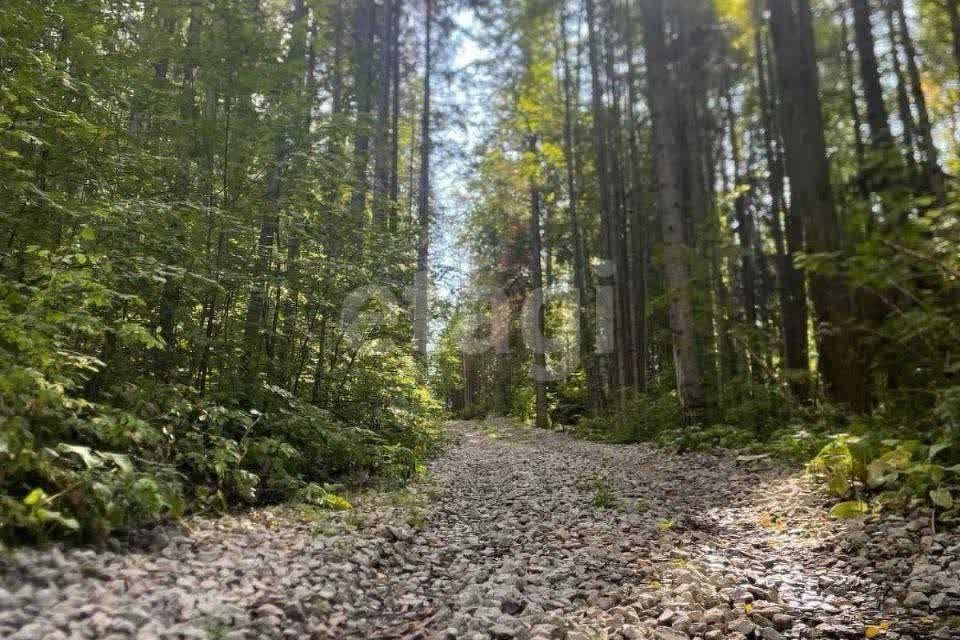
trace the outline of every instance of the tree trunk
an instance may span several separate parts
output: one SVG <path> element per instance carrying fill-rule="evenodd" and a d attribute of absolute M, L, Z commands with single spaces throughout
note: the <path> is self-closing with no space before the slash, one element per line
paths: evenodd
<path fill-rule="evenodd" d="M 929 192 L 937 198 L 937 206 L 943 208 L 947 205 L 944 177 L 940 164 L 923 87 L 921 75 L 918 67 L 916 50 L 906 17 L 902 0 L 891 0 L 895 5 L 898 20 L 900 40 L 904 49 L 914 106 L 917 110 L 917 132 L 920 139 L 918 143 L 924 157 L 923 169 L 926 177 L 926 186 Z"/>
<path fill-rule="evenodd" d="M 914 134 L 917 128 L 911 109 L 911 105 L 906 80 L 901 63 L 896 29 L 893 10 L 889 2 L 884 2 L 884 13 L 887 25 L 890 48 L 890 57 L 896 81 L 897 105 L 898 113 L 903 131 L 903 152 L 912 182 L 917 184 L 918 170 L 916 160 L 914 140 Z"/>
<path fill-rule="evenodd" d="M 625 185 L 626 177 L 623 170 L 624 148 L 622 132 L 621 96 L 615 70 L 613 37 L 617 30 L 617 21 L 612 2 L 608 1 L 607 26 L 605 44 L 605 68 L 610 97 L 608 112 L 608 130 L 610 134 L 610 170 L 612 197 L 612 206 L 610 222 L 610 253 L 615 267 L 614 276 L 614 329 L 616 356 L 616 378 L 620 393 L 621 402 L 625 402 L 627 390 L 634 388 L 633 372 L 635 363 L 633 326 L 630 322 L 630 270 L 628 264 L 628 242 Z"/>
<path fill-rule="evenodd" d="M 592 307 L 594 299 L 588 271 L 589 261 L 579 211 L 578 164 L 578 148 L 576 119 L 579 91 L 579 81 L 575 88 L 570 66 L 566 11 L 564 6 L 559 15 L 562 56 L 564 103 L 564 122 L 563 137 L 568 200 L 568 214 L 570 219 L 574 283 L 578 297 L 578 339 L 580 364 L 584 371 L 587 394 L 587 403 L 589 411 L 596 411 L 601 406 L 601 391 L 596 369 L 594 328 L 592 322 Z"/>
<path fill-rule="evenodd" d="M 862 133 L 862 123 L 855 86 L 855 74 L 846 11 L 841 11 L 841 36 L 843 51 L 844 69 L 847 92 L 847 98 L 852 119 L 857 167 L 856 184 L 860 196 L 865 199 L 869 197 L 869 188 L 867 182 L 866 149 Z"/>
<path fill-rule="evenodd" d="M 393 15 L 393 0 L 385 0 L 382 21 L 377 81 L 377 118 L 375 130 L 374 185 L 373 212 L 374 221 L 379 229 L 386 228 L 389 218 L 391 144 L 390 133 L 390 104 L 393 67 L 391 60 L 394 22 Z"/>
<path fill-rule="evenodd" d="M 431 218 L 430 211 L 430 187 L 431 119 L 430 115 L 431 101 L 432 42 L 431 44 L 433 0 L 425 0 L 425 49 L 423 103 L 421 118 L 420 169 L 418 202 L 418 235 L 417 268 L 415 292 L 414 340 L 417 357 L 422 361 L 426 358 L 428 345 L 429 305 L 428 295 L 429 277 L 429 251 Z"/>
<path fill-rule="evenodd" d="M 549 420 L 546 385 L 545 320 L 543 278 L 541 259 L 542 248 L 540 221 L 540 211 L 541 205 L 540 190 L 533 177 L 530 183 L 530 266 L 531 279 L 529 295 L 533 296 L 534 324 L 533 367 L 535 390 L 535 424 L 537 428 L 549 428 Z M 536 136 L 529 136 L 529 152 L 535 159 L 537 152 L 537 143 Z"/>
<path fill-rule="evenodd" d="M 960 0 L 946 0 L 946 6 L 950 21 L 952 34 L 954 60 L 957 66 L 958 78 L 960 78 Z"/>
<path fill-rule="evenodd" d="M 361 0 L 356 9 L 354 20 L 354 49 L 353 54 L 354 90 L 357 107 L 353 155 L 353 180 L 350 203 L 351 218 L 355 223 L 355 244 L 360 244 L 360 233 L 366 225 L 367 218 L 366 205 L 369 188 L 368 168 L 369 164 L 370 130 L 373 113 L 374 73 L 373 63 L 376 8 L 376 0 Z"/>
<path fill-rule="evenodd" d="M 807 250 L 812 253 L 828 253 L 843 249 L 841 231 L 834 206 L 820 100 L 812 17 L 808 0 L 770 0 L 771 25 L 777 63 L 781 130 L 784 138 L 787 170 L 791 187 L 792 207 L 803 215 Z M 867 374 L 863 359 L 863 348 L 855 327 L 854 306 L 848 284 L 838 276 L 816 273 L 809 278 L 818 327 L 819 365 L 827 392 L 833 400 L 846 404 L 855 411 L 865 411 L 869 405 Z"/>
<path fill-rule="evenodd" d="M 392 15 L 393 21 L 391 49 L 392 49 L 391 60 L 392 95 L 391 124 L 390 182 L 389 191 L 390 195 L 389 216 L 389 230 L 395 233 L 398 229 L 399 197 L 399 153 L 400 149 L 399 138 L 401 105 L 400 96 L 400 73 L 401 69 L 400 62 L 400 36 L 402 5 L 402 0 L 393 0 L 393 10 Z"/>
<path fill-rule="evenodd" d="M 678 391 L 683 409 L 690 419 L 695 420 L 706 404 L 694 332 L 693 313 L 690 295 L 689 248 L 685 241 L 683 218 L 683 204 L 680 149 L 678 133 L 680 127 L 674 83 L 669 73 L 674 62 L 667 51 L 663 0 L 651 0 L 644 21 L 648 62 L 648 90 L 653 123 L 654 156 L 657 160 L 657 195 L 663 238 L 663 259 L 671 329 L 673 336 L 673 352 Z"/>
<path fill-rule="evenodd" d="M 867 120 L 872 144 L 876 152 L 882 153 L 892 148 L 893 138 L 890 129 L 888 112 L 884 100 L 878 63 L 875 52 L 875 42 L 871 20 L 871 8 L 868 0 L 852 0 L 854 23 L 854 38 L 859 60 L 861 82 L 867 107 Z"/>
<path fill-rule="evenodd" d="M 764 150 L 768 171 L 768 187 L 771 198 L 771 227 L 776 252 L 777 290 L 780 301 L 784 367 L 787 381 L 794 394 L 802 400 L 809 396 L 809 353 L 807 333 L 807 310 L 805 276 L 794 266 L 794 253 L 802 248 L 802 227 L 797 219 L 799 212 L 792 208 L 787 209 L 784 191 L 784 172 L 782 156 L 775 142 L 779 141 L 774 115 L 773 92 L 768 89 L 766 56 L 765 54 L 761 0 L 754 0 L 752 8 L 755 31 L 754 44 Z M 784 237 L 782 218 L 786 218 L 788 231 L 788 238 Z"/>
<path fill-rule="evenodd" d="M 264 205 L 257 246 L 257 262 L 255 266 L 254 283 L 247 306 L 244 326 L 245 352 L 245 375 L 249 378 L 255 374 L 253 366 L 262 345 L 263 324 L 266 316 L 266 302 L 269 274 L 272 267 L 272 257 L 276 242 L 282 178 L 293 150 L 290 138 L 289 124 L 280 127 L 275 142 L 275 155 L 269 171 L 263 199 Z M 304 60 L 306 7 L 304 0 L 298 0 L 289 18 L 294 38 L 288 54 L 289 60 Z M 303 83 L 304 73 L 297 73 L 294 83 Z M 302 91 L 302 87 L 297 87 L 296 92 Z"/>
<path fill-rule="evenodd" d="M 588 37 L 588 56 L 591 80 L 592 141 L 594 149 L 598 192 L 599 196 L 600 236 L 598 258 L 603 263 L 598 274 L 598 285 L 609 291 L 613 288 L 611 279 L 613 267 L 611 263 L 613 257 L 610 252 L 611 240 L 610 218 L 612 209 L 611 204 L 608 173 L 609 167 L 604 123 L 605 119 L 601 74 L 600 47 L 596 12 L 594 0 L 585 0 Z M 610 362 L 609 355 L 616 348 L 613 333 L 614 310 L 604 308 L 603 315 L 598 315 L 596 321 L 598 336 L 598 369 Z"/>
<path fill-rule="evenodd" d="M 630 172 L 631 184 L 629 202 L 630 292 L 631 303 L 629 320 L 633 329 L 633 365 L 635 388 L 639 391 L 647 392 L 649 375 L 647 309 L 648 253 L 649 243 L 643 172 L 636 126 L 636 107 L 638 100 L 636 81 L 636 67 L 634 57 L 634 36 L 635 22 L 632 18 L 629 3 L 624 5 L 625 15 L 623 20 L 627 61 L 627 116 L 628 120 Z"/>
<path fill-rule="evenodd" d="M 756 292 L 757 287 L 753 245 L 754 225 L 747 207 L 746 188 L 741 158 L 739 137 L 737 131 L 737 121 L 732 99 L 728 93 L 727 98 L 727 114 L 734 184 L 737 195 L 734 202 L 734 208 L 740 252 L 743 312 L 745 322 L 750 331 L 756 330 L 757 314 Z"/>

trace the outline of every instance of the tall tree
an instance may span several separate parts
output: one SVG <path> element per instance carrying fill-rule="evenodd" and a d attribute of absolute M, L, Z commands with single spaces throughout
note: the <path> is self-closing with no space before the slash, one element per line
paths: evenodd
<path fill-rule="evenodd" d="M 417 268 L 415 287 L 414 345 L 417 355 L 422 359 L 426 357 L 428 345 L 429 305 L 429 268 L 431 215 L 430 210 L 430 160 L 432 143 L 431 136 L 431 94 L 433 0 L 425 0 L 424 23 L 425 42 L 424 47 L 424 72 L 420 140 L 420 167 L 417 216 L 418 220 Z"/>
<path fill-rule="evenodd" d="M 670 55 L 677 50 L 667 46 L 666 22 L 664 0 L 651 0 L 645 5 L 644 28 L 647 56 L 649 102 L 652 114 L 653 130 L 653 154 L 656 159 L 657 197 L 663 242 L 664 273 L 673 341 L 674 365 L 681 402 L 688 415 L 694 418 L 705 408 L 706 402 L 696 343 L 690 292 L 689 247 L 685 240 L 683 216 L 682 169 L 681 149 L 678 138 L 681 124 L 678 120 L 677 96 L 672 87 L 676 85 L 670 73 L 676 62 Z"/>
<path fill-rule="evenodd" d="M 576 138 L 577 124 L 575 120 L 578 109 L 579 86 L 575 86 L 570 64 L 566 3 L 562 1 L 559 17 L 564 100 L 563 142 L 569 217 L 571 232 L 574 283 L 578 297 L 578 321 L 580 365 L 585 374 L 588 396 L 588 406 L 594 410 L 599 408 L 601 401 L 600 383 L 597 377 L 596 364 L 594 352 L 596 343 L 591 314 L 593 297 L 588 270 L 589 261 L 579 207 L 579 186 L 577 182 L 578 142 Z"/>
<path fill-rule="evenodd" d="M 808 316 L 805 275 L 794 265 L 794 257 L 803 247 L 802 222 L 796 209 L 788 206 L 784 191 L 784 171 L 782 151 L 779 147 L 779 130 L 776 126 L 774 96 L 769 87 L 768 77 L 769 69 L 762 6 L 762 0 L 752 0 L 752 14 L 754 33 L 754 52 L 764 151 L 767 166 L 768 188 L 771 197 L 770 222 L 777 259 L 778 291 L 780 301 L 784 364 L 788 380 L 795 394 L 804 400 L 808 394 L 809 353 L 807 332 Z"/>
<path fill-rule="evenodd" d="M 790 180 L 791 206 L 803 216 L 807 252 L 829 253 L 843 248 L 841 232 L 836 213 L 827 156 L 811 12 L 808 0 L 769 0 L 770 22 L 777 63 L 780 126 L 784 141 L 787 173 Z M 850 288 L 840 276 L 814 272 L 809 279 L 816 318 L 819 360 L 818 364 L 828 395 L 858 411 L 866 410 L 869 405 L 867 374 L 856 326 L 856 318 Z"/>
<path fill-rule="evenodd" d="M 541 200 L 540 189 L 537 183 L 537 170 L 531 170 L 529 191 L 530 195 L 530 295 L 533 299 L 531 306 L 534 317 L 526 319 L 533 324 L 533 353 L 535 397 L 535 423 L 537 428 L 547 428 L 549 424 L 549 415 L 546 384 L 547 370 L 546 366 L 545 321 L 545 302 L 542 261 Z M 531 135 L 527 144 L 531 163 L 537 163 L 538 146 L 536 135 Z"/>

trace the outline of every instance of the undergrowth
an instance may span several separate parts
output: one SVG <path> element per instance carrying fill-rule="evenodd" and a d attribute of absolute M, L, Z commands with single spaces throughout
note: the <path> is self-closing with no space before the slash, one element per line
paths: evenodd
<path fill-rule="evenodd" d="M 684 424 L 675 391 L 646 393 L 629 400 L 618 410 L 583 418 L 573 430 L 579 437 L 616 444 L 651 442 L 679 451 L 729 449 L 748 454 L 766 455 L 772 462 L 803 467 L 838 502 L 832 512 L 835 517 L 850 517 L 885 509 L 931 509 L 944 521 L 956 521 L 960 507 L 960 389 L 952 388 L 943 393 L 932 414 L 920 422 L 892 409 L 875 411 L 870 417 L 848 415 L 829 403 L 801 404 L 766 386 L 743 384 L 730 386 L 737 390 L 724 396 L 708 424 Z"/>

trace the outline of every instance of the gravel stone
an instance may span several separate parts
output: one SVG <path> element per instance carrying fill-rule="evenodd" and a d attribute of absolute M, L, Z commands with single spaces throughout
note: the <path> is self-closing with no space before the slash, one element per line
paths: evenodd
<path fill-rule="evenodd" d="M 370 493 L 356 498 L 353 512 L 310 514 L 284 506 L 214 519 L 192 518 L 180 524 L 127 535 L 102 549 L 22 549 L 0 555 L 0 637 L 39 640 L 139 639 L 336 640 L 347 638 L 573 640 L 689 640 L 795 640 L 803 638 L 864 638 L 866 624 L 891 623 L 883 640 L 957 637 L 949 625 L 960 616 L 960 538 L 946 525 L 933 530 L 929 513 L 889 514 L 842 522 L 828 518 L 830 503 L 799 471 L 775 468 L 768 462 L 742 464 L 732 452 L 674 454 L 651 445 L 616 446 L 579 441 L 565 434 L 516 427 L 507 420 L 450 424 L 454 445 L 428 465 L 430 473 L 400 494 Z M 599 509 L 592 502 L 599 482 L 616 498 L 613 508 Z"/>

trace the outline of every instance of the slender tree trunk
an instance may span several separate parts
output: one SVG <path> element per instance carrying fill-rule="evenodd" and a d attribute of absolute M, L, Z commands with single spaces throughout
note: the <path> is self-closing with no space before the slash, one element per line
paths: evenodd
<path fill-rule="evenodd" d="M 784 138 L 787 172 L 790 178 L 792 207 L 803 215 L 807 250 L 812 253 L 828 253 L 843 249 L 841 231 L 834 206 L 820 100 L 811 10 L 807 0 L 770 0 L 770 16 L 777 63 L 781 130 Z M 866 367 L 863 360 L 863 349 L 855 326 L 856 318 L 851 292 L 847 284 L 838 276 L 818 273 L 810 277 L 812 297 L 818 325 L 819 365 L 830 398 L 863 412 L 869 405 Z"/>
<path fill-rule="evenodd" d="M 601 68 L 600 49 L 597 19 L 594 0 L 585 0 L 588 37 L 588 53 L 591 81 L 591 107 L 593 118 L 592 133 L 599 198 L 600 228 L 600 251 L 598 257 L 603 264 L 599 274 L 598 284 L 606 290 L 612 290 L 612 256 L 609 249 L 611 245 L 611 203 L 608 174 L 609 166 L 604 123 L 605 119 L 603 100 L 604 89 L 601 80 Z M 596 317 L 596 325 L 598 334 L 602 333 L 602 344 L 598 335 L 598 368 L 609 362 L 609 353 L 615 350 L 614 321 L 615 310 L 604 308 L 603 314 Z"/>
<path fill-rule="evenodd" d="M 779 140 L 774 115 L 773 92 L 769 90 L 763 28 L 761 0 L 753 0 L 753 18 L 755 30 L 754 44 L 764 150 L 768 171 L 768 188 L 771 198 L 771 228 L 776 252 L 777 288 L 780 302 L 784 365 L 787 380 L 794 394 L 802 400 L 809 396 L 809 352 L 807 332 L 807 311 L 805 276 L 794 264 L 794 253 L 802 248 L 802 224 L 797 220 L 798 212 L 792 208 L 787 209 L 784 191 L 784 170 L 782 156 L 776 144 Z M 784 238 L 782 218 L 786 218 L 788 230 L 792 232 L 792 238 Z"/>
<path fill-rule="evenodd" d="M 663 258 L 678 391 L 684 411 L 694 420 L 706 404 L 694 332 L 693 311 L 690 296 L 689 249 L 684 236 L 680 147 L 677 135 L 679 128 L 677 103 L 670 72 L 673 63 L 667 50 L 663 0 L 651 0 L 644 21 L 648 62 L 648 92 L 653 121 L 654 156 L 657 160 L 657 192 L 663 239 Z"/>
<path fill-rule="evenodd" d="M 848 102 L 852 120 L 857 164 L 857 172 L 856 181 L 859 194 L 865 199 L 869 197 L 869 188 L 867 182 L 866 149 L 862 133 L 862 123 L 855 86 L 855 74 L 846 11 L 841 11 L 841 35 L 843 51 L 844 67 Z"/>
<path fill-rule="evenodd" d="M 592 322 L 592 309 L 594 298 L 588 271 L 589 261 L 579 211 L 578 154 L 577 126 L 575 120 L 578 110 L 579 82 L 575 82 L 570 68 L 566 10 L 564 4 L 559 17 L 561 35 L 564 101 L 564 149 L 568 199 L 568 214 L 570 218 L 574 281 L 578 297 L 578 335 L 580 364 L 584 371 L 588 397 L 587 402 L 590 411 L 596 411 L 601 406 L 601 390 L 596 368 L 594 328 Z"/>
<path fill-rule="evenodd" d="M 393 0 L 393 10 L 392 14 L 393 22 L 391 49 L 392 85 L 390 176 L 389 230 L 395 233 L 398 229 L 399 197 L 399 158 L 400 146 L 399 142 L 401 102 L 400 61 L 401 57 L 400 36 L 402 5 L 403 0 Z"/>
<path fill-rule="evenodd" d="M 953 55 L 957 67 L 958 77 L 960 79 L 960 0 L 946 0 L 946 6 L 950 21 L 952 34 L 953 48 Z"/>
<path fill-rule="evenodd" d="M 353 155 L 353 181 L 350 202 L 351 216 L 356 225 L 354 231 L 356 235 L 355 244 L 359 244 L 359 236 L 367 222 L 366 202 L 369 191 L 369 180 L 368 175 L 371 120 L 373 116 L 374 70 L 373 59 L 375 51 L 374 39 L 376 18 L 376 0 L 361 0 L 356 9 L 354 21 L 354 49 L 353 54 L 354 90 L 357 107 Z"/>
<path fill-rule="evenodd" d="M 875 41 L 871 19 L 872 13 L 869 0 L 852 0 L 855 43 L 858 55 L 861 82 L 867 107 L 867 120 L 872 144 L 876 152 L 883 152 L 893 147 L 893 140 L 889 123 L 889 116 L 884 99 L 880 77 L 879 67 L 875 52 Z"/>
<path fill-rule="evenodd" d="M 382 21 L 377 81 L 377 118 L 375 130 L 374 184 L 373 215 L 377 228 L 386 229 L 389 220 L 390 176 L 391 149 L 390 128 L 390 106 L 393 66 L 391 61 L 394 22 L 393 15 L 394 0 L 385 0 Z"/>
<path fill-rule="evenodd" d="M 633 332 L 635 328 L 629 320 L 631 303 L 630 295 L 629 242 L 627 225 L 626 178 L 624 171 L 624 148 L 622 131 L 621 96 L 615 69 L 613 37 L 618 30 L 617 19 L 612 1 L 608 3 L 605 55 L 605 68 L 610 97 L 608 112 L 608 130 L 610 134 L 610 169 L 612 200 L 610 235 L 611 242 L 610 251 L 615 267 L 614 278 L 614 330 L 616 354 L 616 379 L 619 387 L 621 402 L 625 401 L 627 392 L 634 387 L 633 371 L 636 358 L 632 348 L 635 343 Z"/>
<path fill-rule="evenodd" d="M 940 166 L 938 151 L 934 138 L 921 76 L 917 62 L 917 54 L 906 17 L 902 0 L 890 0 L 895 6 L 898 21 L 900 40 L 904 49 L 914 106 L 917 111 L 917 131 L 919 138 L 919 145 L 924 157 L 924 171 L 926 178 L 926 186 L 930 193 L 936 197 L 938 206 L 942 208 L 947 205 L 943 171 Z"/>
<path fill-rule="evenodd" d="M 423 110 L 421 116 L 420 170 L 418 201 L 418 219 L 419 231 L 418 236 L 417 269 L 415 288 L 415 299 L 414 338 L 416 353 L 421 360 L 425 359 L 427 352 L 429 313 L 428 287 L 429 283 L 429 253 L 431 217 L 430 212 L 430 200 L 431 110 L 432 34 L 433 0 L 425 0 L 425 52 L 423 98 Z"/>
<path fill-rule="evenodd" d="M 756 294 L 757 288 L 754 250 L 753 246 L 754 226 L 747 206 L 746 183 L 742 165 L 739 137 L 737 130 L 737 121 L 732 99 L 728 94 L 726 99 L 729 136 L 734 183 L 737 195 L 734 201 L 734 209 L 741 255 L 741 267 L 742 299 L 745 322 L 750 331 L 756 330 L 757 314 Z"/>
<path fill-rule="evenodd" d="M 624 5 L 625 15 L 623 20 L 627 61 L 627 107 L 631 188 L 629 197 L 630 269 L 630 322 L 633 329 L 633 364 L 635 386 L 638 391 L 647 391 L 649 374 L 647 308 L 648 250 L 649 245 L 643 171 L 636 126 L 636 106 L 638 102 L 634 53 L 634 36 L 635 22 L 632 18 L 629 3 Z"/>
<path fill-rule="evenodd" d="M 546 383 L 545 310 L 542 265 L 542 247 L 540 218 L 541 200 L 539 187 L 531 177 L 530 186 L 530 269 L 531 279 L 529 295 L 534 296 L 533 305 L 535 317 L 533 353 L 535 394 L 535 423 L 537 428 L 549 428 L 549 418 Z M 537 154 L 537 136 L 529 136 L 529 153 L 535 158 Z"/>
<path fill-rule="evenodd" d="M 914 135 L 917 128 L 911 109 L 911 105 L 906 80 L 901 63 L 896 29 L 893 10 L 888 0 L 884 4 L 884 14 L 886 19 L 890 48 L 890 57 L 896 81 L 897 104 L 898 114 L 903 130 L 903 152 L 912 182 L 917 185 L 918 171 L 915 152 Z"/>
<path fill-rule="evenodd" d="M 254 376 L 253 365 L 262 346 L 269 276 L 276 241 L 283 174 L 293 150 L 290 138 L 290 123 L 279 128 L 275 142 L 275 155 L 269 171 L 263 199 L 264 204 L 257 246 L 257 261 L 255 267 L 254 282 L 248 302 L 244 324 L 245 354 L 245 376 Z M 293 35 L 293 42 L 288 53 L 289 59 L 303 61 L 305 57 L 305 41 L 307 9 L 304 0 L 297 0 L 290 19 Z M 304 73 L 295 74 L 295 93 L 300 96 Z"/>

